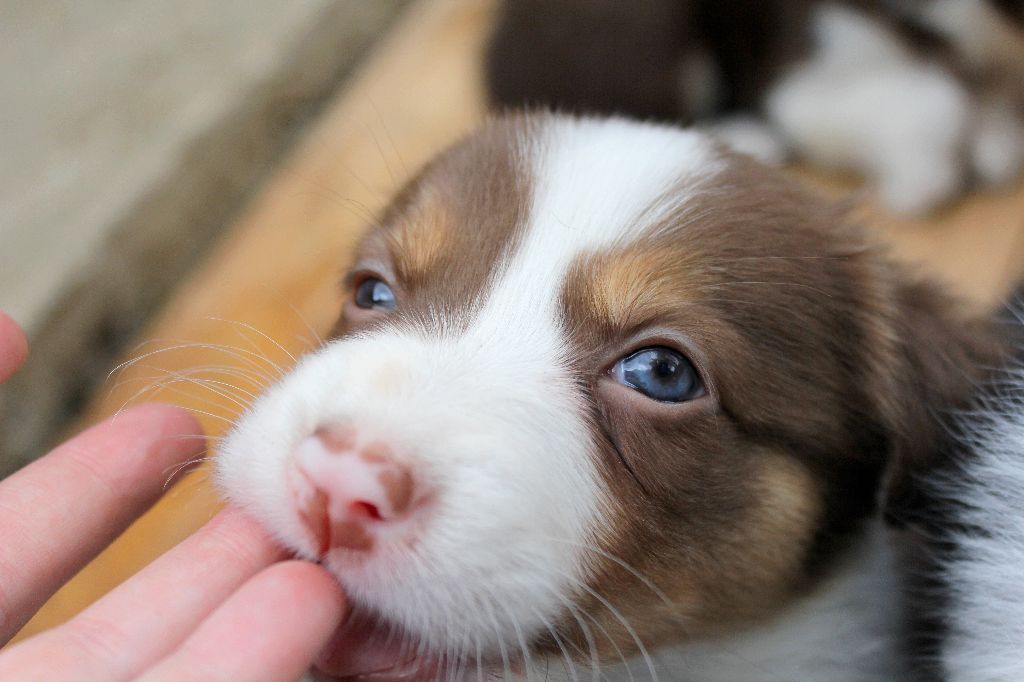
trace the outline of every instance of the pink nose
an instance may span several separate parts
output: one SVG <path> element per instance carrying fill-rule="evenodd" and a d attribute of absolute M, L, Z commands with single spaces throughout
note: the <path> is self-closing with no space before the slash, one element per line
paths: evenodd
<path fill-rule="evenodd" d="M 301 442 L 294 453 L 292 484 L 295 505 L 300 517 L 312 536 L 321 556 L 331 549 L 370 550 L 378 539 L 408 518 L 416 504 L 414 479 L 409 468 L 398 461 L 389 447 L 379 441 L 357 448 L 354 428 L 321 428 Z"/>

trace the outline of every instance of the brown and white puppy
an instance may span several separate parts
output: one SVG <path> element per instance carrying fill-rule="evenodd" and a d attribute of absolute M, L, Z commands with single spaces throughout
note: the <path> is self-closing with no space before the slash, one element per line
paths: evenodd
<path fill-rule="evenodd" d="M 391 668 L 380 679 L 476 678 L 479 672 L 589 679 L 603 665 L 607 676 L 692 680 L 889 680 L 902 671 L 897 632 L 904 621 L 879 519 L 881 494 L 895 517 L 914 500 L 914 474 L 946 435 L 940 416 L 965 401 L 993 347 L 982 328 L 970 329 L 933 288 L 912 281 L 843 219 L 780 175 L 691 131 L 653 124 L 542 115 L 499 118 L 442 155 L 405 188 L 360 247 L 334 337 L 265 393 L 239 421 L 216 460 L 220 487 L 302 556 L 319 559 L 336 574 L 360 612 L 366 652 L 329 652 L 322 667 L 341 675 Z"/>
<path fill-rule="evenodd" d="M 575 112 L 631 115 L 706 125 L 718 138 L 763 160 L 780 161 L 792 152 L 818 164 L 860 171 L 873 183 L 885 205 L 907 213 L 925 212 L 945 203 L 973 184 L 996 185 L 1014 181 L 1024 164 L 1024 3 L 1015 0 L 583 0 L 506 0 L 488 54 L 488 82 L 493 100 L 502 106 L 543 105 Z"/>

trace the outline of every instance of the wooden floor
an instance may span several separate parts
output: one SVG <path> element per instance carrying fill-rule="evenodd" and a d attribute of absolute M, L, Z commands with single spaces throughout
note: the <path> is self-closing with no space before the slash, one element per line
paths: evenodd
<path fill-rule="evenodd" d="M 122 405 L 148 398 L 165 399 L 197 410 L 209 435 L 221 434 L 241 407 L 235 397 L 211 383 L 200 386 L 188 380 L 199 377 L 223 381 L 251 393 L 315 342 L 318 331 L 327 328 L 340 307 L 337 283 L 355 239 L 400 183 L 435 152 L 474 126 L 485 114 L 479 69 L 481 49 L 493 14 L 493 0 L 420 0 L 402 21 L 270 181 L 207 261 L 190 276 L 147 332 L 132 356 L 137 362 L 118 373 L 94 401 L 87 420 L 93 422 L 116 412 Z M 999 300 L 1024 265 L 1024 188 L 1016 192 L 972 197 L 933 221 L 900 222 L 869 206 L 858 212 L 901 257 L 920 263 L 922 270 L 944 279 L 971 301 L 984 306 Z M 218 505 L 202 470 L 175 487 L 166 498 L 54 598 L 23 631 L 22 636 L 67 619 L 203 523 Z M 809 180 L 835 195 L 850 194 L 846 184 L 814 177 Z M 202 373 L 182 374 L 206 366 Z"/>

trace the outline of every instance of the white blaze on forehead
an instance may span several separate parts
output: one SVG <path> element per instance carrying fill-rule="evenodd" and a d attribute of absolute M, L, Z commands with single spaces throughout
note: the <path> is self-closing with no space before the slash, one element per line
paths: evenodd
<path fill-rule="evenodd" d="M 691 198 L 699 186 L 723 166 L 710 141 L 701 135 L 677 129 L 618 120 L 583 120 L 552 117 L 522 140 L 534 187 L 521 238 L 503 263 L 497 263 L 493 284 L 469 327 L 459 337 L 439 340 L 447 357 L 460 357 L 460 363 L 486 363 L 481 375 L 487 388 L 474 394 L 471 413 L 490 407 L 517 415 L 502 427 L 515 432 L 494 432 L 496 442 L 509 443 L 514 435 L 529 442 L 506 463 L 509 483 L 521 483 L 525 496 L 518 512 L 531 540 L 514 549 L 515 558 L 530 557 L 533 613 L 547 613 L 550 622 L 564 606 L 565 595 L 575 592 L 596 557 L 577 548 L 590 545 L 600 531 L 608 509 L 618 504 L 607 496 L 596 465 L 586 409 L 572 376 L 565 372 L 567 347 L 558 300 L 570 266 L 580 254 L 630 242 Z M 488 453 L 488 466 L 496 466 L 510 456 Z M 544 629 L 532 614 L 520 621 L 533 628 Z M 527 509 L 541 514 L 539 519 L 526 518 Z"/>
<path fill-rule="evenodd" d="M 483 327 L 491 325 L 543 328 L 548 334 L 557 334 L 558 313 L 556 303 L 570 264 L 578 255 L 626 243 L 639 236 L 674 210 L 684 205 L 703 182 L 717 173 L 724 163 L 707 137 L 694 132 L 666 126 L 633 122 L 622 119 L 558 119 L 550 119 L 536 136 L 525 141 L 533 179 L 534 191 L 522 241 L 498 281 L 476 325 Z"/>

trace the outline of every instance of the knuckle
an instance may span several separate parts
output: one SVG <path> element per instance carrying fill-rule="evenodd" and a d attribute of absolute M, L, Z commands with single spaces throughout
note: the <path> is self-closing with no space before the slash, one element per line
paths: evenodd
<path fill-rule="evenodd" d="M 85 659 L 91 659 L 96 662 L 112 664 L 123 659 L 128 639 L 125 632 L 121 629 L 119 625 L 105 619 L 96 618 L 85 615 L 79 615 L 65 626 L 70 640 L 70 646 L 76 648 Z"/>

